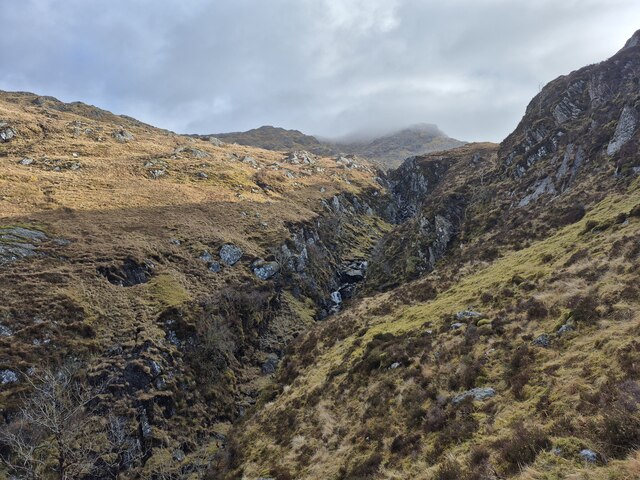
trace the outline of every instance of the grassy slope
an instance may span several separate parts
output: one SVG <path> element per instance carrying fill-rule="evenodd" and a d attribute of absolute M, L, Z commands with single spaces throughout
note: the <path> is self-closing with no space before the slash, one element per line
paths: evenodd
<path fill-rule="evenodd" d="M 640 306 L 638 302 L 638 261 L 637 240 L 640 236 L 640 219 L 632 217 L 627 225 L 614 224 L 614 218 L 640 204 L 640 192 L 637 179 L 626 194 L 609 196 L 589 211 L 585 218 L 522 250 L 506 252 L 494 262 L 468 265 L 460 281 L 427 302 L 414 301 L 431 286 L 431 278 L 362 301 L 353 310 L 333 320 L 323 330 L 297 345 L 297 359 L 279 374 L 285 386 L 245 425 L 240 426 L 244 479 L 267 474 L 305 478 L 441 478 L 447 458 L 457 459 L 462 468 L 479 474 L 487 468 L 506 474 L 517 473 L 498 443 L 505 438 L 510 440 L 519 419 L 532 430 L 538 425 L 551 444 L 561 449 L 560 455 L 552 454 L 548 445 L 520 475 L 526 479 L 577 478 L 638 478 L 638 460 L 632 452 L 627 460 L 613 460 L 607 440 L 600 432 L 604 407 L 598 403 L 612 386 L 635 377 L 635 369 L 626 364 L 638 355 L 634 338 L 640 330 Z M 498 395 L 484 402 L 475 402 L 469 415 L 475 425 L 470 434 L 459 436 L 429 424 L 429 417 L 442 400 L 470 386 L 492 386 Z M 550 349 L 531 346 L 530 340 L 543 333 L 553 334 L 570 316 L 572 300 L 577 294 L 594 297 L 600 317 L 596 323 L 577 320 L 575 331 L 554 340 Z M 527 382 L 516 396 L 508 372 L 518 346 L 530 348 L 526 363 Z M 478 325 L 450 331 L 451 315 L 474 304 L 487 317 Z M 580 449 L 589 447 L 611 460 L 610 464 L 587 466 L 578 456 Z M 470 465 L 469 451 L 484 445 L 491 456 L 481 464 Z M 473 363 L 479 368 L 466 387 L 458 383 L 466 365 Z M 528 313 L 526 304 L 533 297 L 544 305 L 544 313 Z M 460 433 L 466 421 L 458 412 L 446 421 Z M 385 334 L 394 336 L 387 348 L 370 348 Z M 584 233 L 589 221 L 608 226 L 601 232 Z M 403 366 L 390 371 L 387 367 L 397 359 Z M 438 444 L 447 446 L 446 456 L 439 451 Z"/>
<path fill-rule="evenodd" d="M 376 186 L 373 170 L 365 165 L 358 169 L 344 169 L 328 158 L 318 159 L 314 166 L 286 164 L 286 154 L 235 145 L 217 146 L 164 131 L 84 105 L 69 106 L 48 99 L 42 107 L 34 103 L 35 95 L 4 93 L 0 95 L 0 119 L 9 123 L 17 132 L 16 138 L 0 147 L 0 229 L 19 225 L 42 230 L 50 237 L 68 240 L 68 245 L 44 241 L 37 256 L 2 266 L 0 323 L 11 328 L 14 336 L 0 338 L 0 367 L 26 371 L 29 367 L 74 357 L 87 359 L 93 371 L 117 371 L 125 366 L 108 351 L 121 346 L 127 354 L 143 345 L 151 347 L 146 355 L 161 362 L 181 362 L 181 354 L 167 339 L 158 315 L 170 308 L 192 304 L 222 288 L 248 282 L 259 283 L 249 269 L 251 258 L 263 255 L 289 237 L 288 225 L 311 222 L 323 209 L 321 201 L 343 192 L 356 193 Z M 154 427 L 156 441 L 171 451 L 181 445 L 193 445 L 195 436 L 227 431 L 228 425 L 211 429 L 203 419 L 216 413 L 179 399 L 178 379 L 191 389 L 195 381 L 177 367 L 174 377 L 158 395 L 176 394 L 177 417 Z M 140 261 L 150 259 L 155 265 L 155 275 L 148 283 L 126 288 L 111 284 L 95 270 L 99 266 L 119 266 L 127 256 Z M 282 337 L 311 323 L 315 308 L 284 294 Z M 207 249 L 216 259 L 219 246 L 228 242 L 241 246 L 246 256 L 235 266 L 213 274 L 199 257 Z M 0 406 L 5 409 L 14 405 L 23 383 L 1 387 Z M 123 127 L 136 138 L 128 143 L 118 143 L 111 133 Z M 191 151 L 175 152 L 182 146 L 206 152 L 202 159 Z M 154 180 L 149 174 L 153 169 L 164 169 L 166 174 Z M 249 376 L 260 377 L 260 367 L 248 365 Z M 254 158 L 258 167 L 242 162 L 246 155 Z M 64 168 L 74 162 L 82 164 L 76 171 Z M 18 164 L 23 157 L 35 160 L 31 165 Z M 141 392 L 138 400 L 145 401 L 151 394 Z M 257 183 L 271 185 L 271 190 L 262 189 Z M 52 170 L 62 164 L 61 171 Z"/>

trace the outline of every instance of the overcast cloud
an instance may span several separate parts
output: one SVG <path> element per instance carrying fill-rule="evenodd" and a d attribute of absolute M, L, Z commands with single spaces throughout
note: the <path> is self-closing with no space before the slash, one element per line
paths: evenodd
<path fill-rule="evenodd" d="M 614 54 L 640 25 L 640 0 L 149 0 L 2 0 L 0 11 L 0 89 L 29 91 L 70 101 L 79 100 L 182 133 L 206 133 L 243 130 L 269 124 L 326 136 L 336 136 L 363 129 L 385 130 L 421 122 L 437 123 L 447 134 L 465 140 L 500 140 L 514 128 L 531 98 L 545 82 L 584 65 L 600 61 Z"/>

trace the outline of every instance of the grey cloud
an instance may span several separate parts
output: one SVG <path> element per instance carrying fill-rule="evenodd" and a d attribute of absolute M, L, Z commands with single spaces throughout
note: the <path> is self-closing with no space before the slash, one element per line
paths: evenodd
<path fill-rule="evenodd" d="M 529 100 L 543 84 L 564 73 L 611 56 L 640 25 L 633 25 L 640 13 L 638 0 L 539 0 L 535 2 L 520 0 L 233 0 L 114 0 L 107 2 L 92 0 L 4 0 L 0 20 L 0 89 L 29 91 L 56 96 L 66 101 L 81 100 L 179 132 L 209 132 L 242 130 L 268 123 L 331 137 L 362 129 L 386 130 L 420 122 L 435 122 L 450 135 L 469 140 L 499 140 L 515 127 Z"/>

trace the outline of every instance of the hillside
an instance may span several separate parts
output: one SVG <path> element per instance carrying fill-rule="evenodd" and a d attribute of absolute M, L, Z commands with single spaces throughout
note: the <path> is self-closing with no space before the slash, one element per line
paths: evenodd
<path fill-rule="evenodd" d="M 288 341 L 339 306 L 330 294 L 347 285 L 354 291 L 356 282 L 342 279 L 341 272 L 364 257 L 387 226 L 371 209 L 382 189 L 367 163 L 343 165 L 331 159 L 224 144 L 220 146 L 167 132 L 86 105 L 65 103 L 31 94 L 1 92 L 0 97 L 0 252 L 2 304 L 0 308 L 0 406 L 10 429 L 17 425 L 22 396 L 46 377 L 46 367 L 63 368 L 71 361 L 74 380 L 100 392 L 92 414 L 116 419 L 128 454 L 117 466 L 103 464 L 115 452 L 104 429 L 87 421 L 78 427 L 77 438 L 101 438 L 100 455 L 91 463 L 93 478 L 111 478 L 116 471 L 141 472 L 144 478 L 183 467 L 202 472 L 215 455 L 208 442 L 222 440 L 231 423 L 250 407 L 279 360 Z M 48 478 L 46 448 L 34 466 L 38 478 Z M 79 456 L 79 443 L 72 443 L 70 456 Z"/>
<path fill-rule="evenodd" d="M 231 478 L 376 478 L 457 479 L 640 478 L 640 395 L 637 334 L 640 327 L 640 193 L 637 112 L 639 101 L 640 46 L 634 41 L 609 60 L 555 79 L 533 99 L 517 129 L 501 145 L 471 144 L 452 151 L 410 159 L 387 177 L 392 200 L 386 214 L 398 225 L 379 242 L 370 261 L 364 295 L 351 307 L 299 338 L 290 348 L 271 388 L 265 391 L 255 413 L 237 425 L 228 462 Z"/>
<path fill-rule="evenodd" d="M 294 131 L 291 151 L 276 151 L 214 139 L 178 135 L 80 103 L 67 104 L 35 94 L 0 92 L 0 405 L 5 423 L 0 427 L 0 477 L 39 479 L 342 479 L 640 479 L 640 343 L 640 130 L 640 30 L 616 56 L 553 80 L 531 101 L 519 125 L 501 144 L 475 143 L 407 158 L 399 168 L 384 173 L 358 156 L 309 154 L 314 140 Z M 358 146 L 389 159 L 398 148 L 412 148 L 413 131 Z"/>
<path fill-rule="evenodd" d="M 449 137 L 438 129 L 436 125 L 421 124 L 371 139 L 361 140 L 346 138 L 336 140 L 328 139 L 318 140 L 316 137 L 304 134 L 296 130 L 286 130 L 281 128 L 266 126 L 244 132 L 227 133 L 201 136 L 195 136 L 206 140 L 211 137 L 226 142 L 278 151 L 297 150 L 304 150 L 320 155 L 354 155 L 365 159 L 385 169 L 396 168 L 408 157 L 438 151 L 442 151 L 461 146 L 465 143 Z"/>
<path fill-rule="evenodd" d="M 263 126 L 258 128 L 242 132 L 224 133 L 200 136 L 202 138 L 213 137 L 225 142 L 271 150 L 279 151 L 296 150 L 305 150 L 315 154 L 326 155 L 332 155 L 338 153 L 329 146 L 321 142 L 311 135 L 307 135 L 297 130 L 287 130 L 282 128 L 269 126 Z"/>

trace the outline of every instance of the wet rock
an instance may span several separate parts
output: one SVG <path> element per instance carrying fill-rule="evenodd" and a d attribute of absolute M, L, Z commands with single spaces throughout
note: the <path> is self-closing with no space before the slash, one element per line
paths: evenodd
<path fill-rule="evenodd" d="M 225 244 L 220 248 L 219 255 L 222 262 L 223 263 L 228 266 L 233 266 L 242 258 L 243 252 L 240 248 L 232 244 Z"/>
<path fill-rule="evenodd" d="M 257 260 L 251 264 L 252 270 L 256 276 L 262 280 L 267 280 L 271 278 L 279 272 L 280 268 L 279 262 L 271 261 Z"/>
<path fill-rule="evenodd" d="M 18 376 L 13 370 L 7 369 L 4 370 L 0 370 L 0 384 L 4 385 L 7 384 L 17 383 L 18 381 Z"/>
<path fill-rule="evenodd" d="M 593 451 L 589 449 L 584 449 L 579 452 L 580 457 L 584 460 L 589 463 L 593 463 L 597 462 L 598 458 L 598 454 Z"/>
<path fill-rule="evenodd" d="M 0 122 L 0 143 L 6 143 L 12 140 L 16 135 L 16 131 L 5 122 Z"/>
<path fill-rule="evenodd" d="M 636 130 L 638 123 L 638 115 L 634 107 L 627 105 L 624 106 L 613 137 L 610 142 L 607 148 L 607 154 L 610 156 L 615 155 L 633 136 Z"/>
<path fill-rule="evenodd" d="M 342 296 L 340 292 L 339 291 L 335 291 L 331 293 L 331 300 L 334 304 L 338 305 L 342 303 Z"/>
<path fill-rule="evenodd" d="M 487 399 L 492 397 L 496 395 L 496 391 L 492 388 L 488 387 L 479 387 L 464 392 L 454 397 L 452 401 L 453 404 L 457 404 L 467 399 L 468 398 L 472 398 L 479 401 Z"/>
<path fill-rule="evenodd" d="M 130 141 L 134 140 L 134 136 L 131 133 L 124 129 L 120 129 L 112 131 L 112 136 L 117 142 L 122 143 L 126 143 Z"/>
<path fill-rule="evenodd" d="M 151 262 L 147 261 L 140 263 L 131 258 L 127 258 L 121 266 L 104 266 L 98 267 L 98 273 L 105 277 L 110 283 L 119 286 L 128 287 L 148 282 L 152 275 L 154 266 Z"/>

